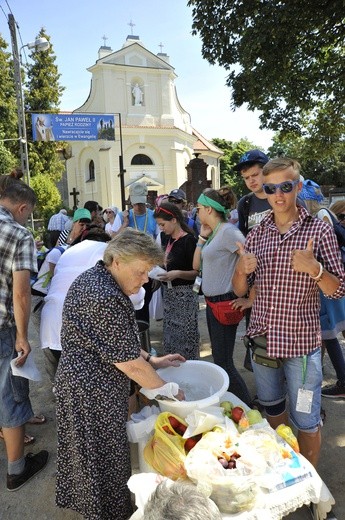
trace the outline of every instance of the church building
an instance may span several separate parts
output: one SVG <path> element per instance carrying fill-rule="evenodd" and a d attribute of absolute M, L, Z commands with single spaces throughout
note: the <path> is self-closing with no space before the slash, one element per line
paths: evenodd
<path fill-rule="evenodd" d="M 128 198 L 128 188 L 134 181 L 146 182 L 149 192 L 149 199 L 152 203 L 157 195 L 168 193 L 174 188 L 181 187 L 190 194 L 195 194 L 196 190 L 185 189 L 193 182 L 193 171 L 187 167 L 196 156 L 205 166 L 205 178 L 202 182 L 195 178 L 194 182 L 218 188 L 220 171 L 219 162 L 222 151 L 193 129 L 190 116 L 179 102 L 174 82 L 177 76 L 165 53 L 154 54 L 144 47 L 138 36 L 130 35 L 121 49 L 114 52 L 109 46 L 100 46 L 97 62 L 88 69 L 92 75 L 90 92 L 87 101 L 73 113 L 115 114 L 115 141 L 102 140 L 94 141 L 71 141 L 71 157 L 66 161 L 69 192 L 77 190 L 80 207 L 88 200 L 96 200 L 104 207 L 114 205 L 120 208 L 124 200 Z M 120 171 L 123 171 L 122 190 L 121 194 Z M 73 208 L 74 202 L 70 195 L 69 205 Z"/>

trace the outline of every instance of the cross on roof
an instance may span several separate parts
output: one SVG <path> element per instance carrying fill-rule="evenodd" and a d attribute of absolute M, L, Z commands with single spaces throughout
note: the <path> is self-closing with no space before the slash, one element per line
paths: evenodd
<path fill-rule="evenodd" d="M 108 39 L 108 37 L 107 37 L 104 35 L 103 34 L 102 38 L 104 42 L 104 46 L 106 46 L 106 43 Z"/>
<path fill-rule="evenodd" d="M 134 21 L 130 20 L 131 21 L 127 24 L 131 27 L 131 35 L 133 35 L 133 28 L 136 24 L 132 22 Z"/>
<path fill-rule="evenodd" d="M 162 50 L 164 46 L 161 41 L 159 45 L 160 49 L 160 53 L 162 53 Z"/>

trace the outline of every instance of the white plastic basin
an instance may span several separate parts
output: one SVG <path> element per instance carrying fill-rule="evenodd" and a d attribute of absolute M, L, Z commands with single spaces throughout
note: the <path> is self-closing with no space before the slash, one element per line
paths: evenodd
<path fill-rule="evenodd" d="M 157 370 L 157 373 L 167 382 L 176 382 L 185 393 L 186 397 L 186 401 L 175 401 L 157 400 L 161 411 L 170 411 L 183 419 L 195 409 L 202 409 L 220 402 L 220 399 L 228 389 L 229 385 L 229 378 L 224 369 L 212 363 L 204 361 L 189 360 L 177 367 L 170 367 Z"/>

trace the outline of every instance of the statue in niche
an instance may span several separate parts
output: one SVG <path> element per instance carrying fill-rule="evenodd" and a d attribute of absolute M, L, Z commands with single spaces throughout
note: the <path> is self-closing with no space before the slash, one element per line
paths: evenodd
<path fill-rule="evenodd" d="M 143 104 L 143 92 L 138 83 L 136 83 L 132 90 L 133 99 L 134 103 L 133 102 L 134 106 L 142 106 Z"/>

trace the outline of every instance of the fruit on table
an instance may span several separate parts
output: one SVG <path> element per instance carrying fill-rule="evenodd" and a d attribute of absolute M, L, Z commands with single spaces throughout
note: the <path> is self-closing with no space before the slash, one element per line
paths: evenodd
<path fill-rule="evenodd" d="M 241 418 L 244 411 L 244 409 L 243 408 L 239 406 L 235 406 L 231 411 L 231 418 L 234 422 L 238 424 Z"/>
<path fill-rule="evenodd" d="M 263 419 L 261 414 L 258 410 L 254 409 L 251 409 L 246 412 L 246 414 L 250 425 L 251 425 L 262 422 Z"/>
<path fill-rule="evenodd" d="M 173 416 L 169 416 L 168 419 L 172 427 L 175 431 L 177 433 L 182 436 L 185 432 L 187 428 L 186 426 L 174 417 Z"/>
<path fill-rule="evenodd" d="M 232 402 L 228 401 L 222 401 L 219 406 L 223 408 L 225 412 L 231 412 L 233 406 Z"/>
<path fill-rule="evenodd" d="M 184 446 L 186 452 L 188 453 L 197 443 L 201 438 L 203 436 L 200 434 L 195 436 L 194 436 L 187 439 Z"/>
<path fill-rule="evenodd" d="M 280 424 L 276 429 L 276 433 L 288 443 L 293 449 L 296 453 L 300 452 L 298 441 L 294 434 L 293 433 L 290 427 L 284 424 Z"/>

